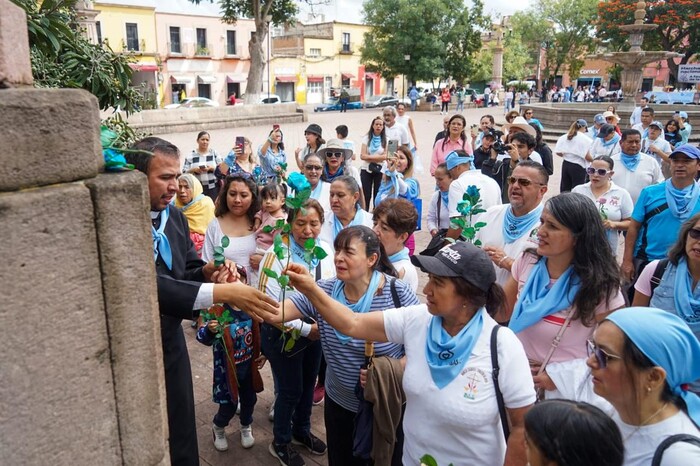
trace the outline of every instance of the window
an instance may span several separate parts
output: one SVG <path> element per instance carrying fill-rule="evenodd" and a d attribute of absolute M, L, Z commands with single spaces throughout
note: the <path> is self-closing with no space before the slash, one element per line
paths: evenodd
<path fill-rule="evenodd" d="M 308 93 L 317 94 L 322 94 L 323 90 L 323 82 L 319 81 L 307 81 L 307 91 Z"/>
<path fill-rule="evenodd" d="M 227 46 L 227 54 L 230 55 L 237 55 L 236 44 L 236 31 L 234 31 L 230 30 L 226 32 Z"/>
<path fill-rule="evenodd" d="M 169 48 L 171 53 L 177 53 L 177 54 L 181 53 L 180 31 L 180 27 L 169 27 L 170 41 L 170 46 Z"/>
<path fill-rule="evenodd" d="M 196 31 L 197 48 L 200 49 L 206 49 L 207 47 L 207 38 L 206 29 L 202 28 L 197 28 Z"/>
<path fill-rule="evenodd" d="M 127 41 L 126 39 L 127 50 L 134 51 L 139 51 L 138 27 L 136 23 L 126 23 L 126 31 Z"/>
<path fill-rule="evenodd" d="M 342 33 L 342 51 L 347 53 L 351 52 L 350 33 Z"/>
<path fill-rule="evenodd" d="M 206 98 L 211 99 L 211 86 L 210 84 L 198 83 L 198 96 Z"/>
<path fill-rule="evenodd" d="M 320 57 L 321 55 L 321 49 L 319 48 L 310 48 L 309 52 L 309 56 L 314 57 Z"/>
<path fill-rule="evenodd" d="M 100 21 L 96 21 L 96 30 L 97 42 L 98 44 L 102 44 L 102 36 L 101 25 Z"/>

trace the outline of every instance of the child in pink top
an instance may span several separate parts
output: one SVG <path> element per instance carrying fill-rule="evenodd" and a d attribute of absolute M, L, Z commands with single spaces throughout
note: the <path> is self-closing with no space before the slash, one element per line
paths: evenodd
<path fill-rule="evenodd" d="M 274 183 L 270 183 L 263 187 L 260 193 L 262 204 L 262 209 L 255 216 L 254 228 L 256 236 L 256 253 L 264 254 L 272 245 L 275 237 L 282 230 L 274 228 L 279 219 L 285 220 L 287 215 L 285 206 L 286 194 L 286 185 Z M 271 231 L 265 231 L 267 226 L 273 227 Z"/>

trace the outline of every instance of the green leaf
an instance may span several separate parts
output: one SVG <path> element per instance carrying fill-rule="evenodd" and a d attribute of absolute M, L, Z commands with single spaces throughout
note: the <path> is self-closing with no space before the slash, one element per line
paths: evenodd
<path fill-rule="evenodd" d="M 270 278 L 277 280 L 279 278 L 278 274 L 274 271 L 268 268 L 263 268 L 263 273 Z"/>
<path fill-rule="evenodd" d="M 223 236 L 221 240 L 221 246 L 222 248 L 226 248 L 229 246 L 230 242 L 229 238 L 227 236 Z"/>
<path fill-rule="evenodd" d="M 481 247 L 482 245 L 482 244 L 481 240 L 477 239 L 478 240 L 475 240 L 473 244 L 476 246 Z"/>
<path fill-rule="evenodd" d="M 297 193 L 295 197 L 301 201 L 301 203 L 302 203 L 309 199 L 311 194 L 311 190 L 310 188 L 306 188 Z"/>
<path fill-rule="evenodd" d="M 285 219 L 279 219 L 275 222 L 274 229 L 281 229 L 286 223 Z"/>
<path fill-rule="evenodd" d="M 316 246 L 313 251 L 314 257 L 319 260 L 322 260 L 328 256 L 328 253 L 322 248 L 318 246 Z"/>
<path fill-rule="evenodd" d="M 214 253 L 217 254 L 223 254 L 224 252 L 224 247 L 220 246 L 215 246 L 214 249 Z"/>
<path fill-rule="evenodd" d="M 282 233 L 290 233 L 291 231 L 291 224 L 287 223 L 283 225 L 282 229 Z"/>
<path fill-rule="evenodd" d="M 298 208 L 295 206 L 295 199 L 293 198 L 288 197 L 287 199 L 286 197 L 285 204 L 288 209 L 296 210 L 294 209 Z"/>
<path fill-rule="evenodd" d="M 263 227 L 263 232 L 265 233 L 269 233 L 273 232 L 275 228 L 273 226 L 267 225 Z"/>
<path fill-rule="evenodd" d="M 286 352 L 290 352 L 294 347 L 296 343 L 295 339 L 291 338 L 288 338 L 284 346 L 284 351 Z"/>
<path fill-rule="evenodd" d="M 450 221 L 450 226 L 453 228 L 458 228 L 462 229 L 464 228 L 466 224 L 464 219 L 462 218 L 451 218 Z"/>
<path fill-rule="evenodd" d="M 281 287 L 286 287 L 289 283 L 289 276 L 285 275 L 280 275 L 277 280 Z"/>
<path fill-rule="evenodd" d="M 471 213 L 473 215 L 475 215 L 486 212 L 486 210 L 484 209 L 479 208 L 475 208 Z"/>
<path fill-rule="evenodd" d="M 313 238 L 308 238 L 304 243 L 304 245 L 303 246 L 306 251 L 312 251 L 313 249 L 316 245 L 316 240 Z"/>
<path fill-rule="evenodd" d="M 474 238 L 476 231 L 477 230 L 473 227 L 470 226 L 463 229 L 462 235 L 469 239 Z"/>
<path fill-rule="evenodd" d="M 297 328 L 293 328 L 290 333 L 292 338 L 295 340 L 298 340 L 301 336 L 301 330 Z"/>
<path fill-rule="evenodd" d="M 438 466 L 438 464 L 436 460 L 430 455 L 425 454 L 427 455 L 422 456 L 420 459 L 421 464 L 425 464 L 427 466 Z"/>
<path fill-rule="evenodd" d="M 475 228 L 478 229 L 485 227 L 487 224 L 484 222 L 476 222 L 474 225 Z"/>

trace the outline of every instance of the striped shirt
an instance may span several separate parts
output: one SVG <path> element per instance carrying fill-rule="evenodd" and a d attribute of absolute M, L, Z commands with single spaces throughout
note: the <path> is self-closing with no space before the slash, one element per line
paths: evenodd
<path fill-rule="evenodd" d="M 187 173 L 192 168 L 204 166 L 215 169 L 224 161 L 214 150 L 209 150 L 206 154 L 202 155 L 195 150 L 193 150 L 191 154 L 185 158 L 182 172 Z M 214 170 L 210 172 L 208 171 L 195 175 L 198 178 L 202 185 L 204 190 L 215 189 L 217 180 Z"/>
<path fill-rule="evenodd" d="M 353 339 L 345 345 L 339 341 L 333 329 L 318 313 L 306 296 L 296 293 L 289 298 L 304 316 L 312 318 L 318 322 L 319 329 L 323 352 L 327 362 L 327 369 L 325 385 L 326 393 L 332 400 L 351 412 L 358 412 L 359 402 L 354 392 L 356 386 L 359 380 L 360 367 L 364 364 L 364 340 Z M 385 282 L 381 292 L 374 297 L 370 308 L 370 312 L 396 308 L 391 295 L 389 278 Z M 395 287 L 402 307 L 419 304 L 417 297 L 403 281 L 395 280 Z M 404 355 L 403 345 L 391 343 L 374 343 L 375 355 L 399 358 Z M 318 282 L 319 287 L 330 296 L 337 277 L 327 280 L 322 280 Z"/>

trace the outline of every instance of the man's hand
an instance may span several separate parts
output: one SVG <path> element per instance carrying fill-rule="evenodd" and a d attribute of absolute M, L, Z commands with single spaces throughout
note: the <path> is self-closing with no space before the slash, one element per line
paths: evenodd
<path fill-rule="evenodd" d="M 633 261 L 629 260 L 623 260 L 622 264 L 621 265 L 621 269 L 623 277 L 629 282 L 632 282 L 634 278 L 635 273 L 634 268 Z"/>
<path fill-rule="evenodd" d="M 279 313 L 279 303 L 265 294 L 247 285 L 237 282 L 221 285 L 215 285 L 214 292 L 214 302 L 223 302 L 240 309 L 245 312 L 258 322 L 262 322 L 266 319 L 271 319 Z"/>

